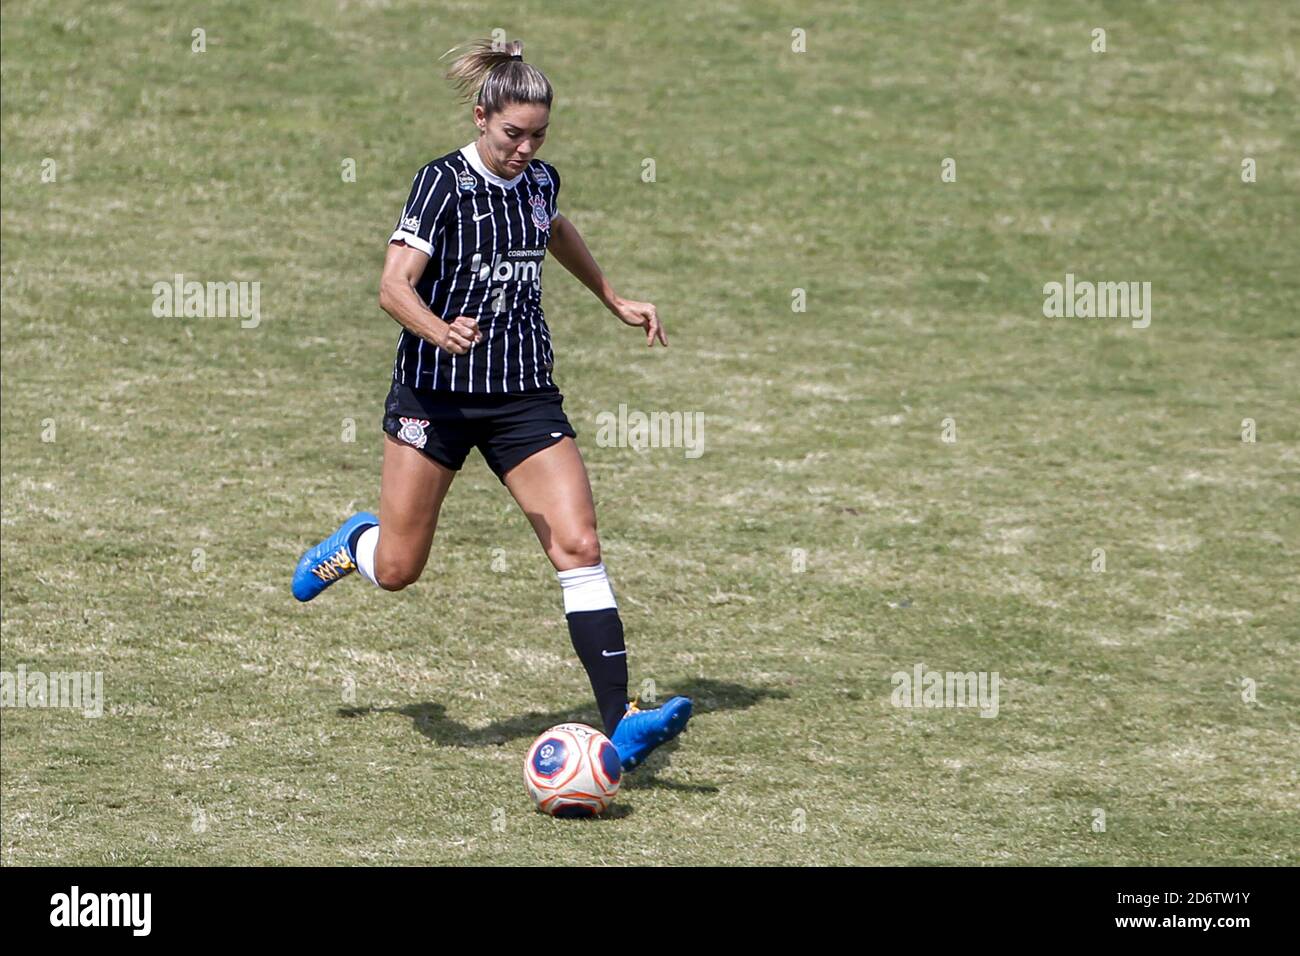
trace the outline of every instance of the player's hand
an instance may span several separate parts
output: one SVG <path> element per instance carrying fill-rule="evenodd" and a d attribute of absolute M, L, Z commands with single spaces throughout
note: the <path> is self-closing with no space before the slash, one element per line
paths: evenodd
<path fill-rule="evenodd" d="M 461 315 L 456 317 L 449 323 L 444 331 L 443 339 L 438 345 L 452 354 L 459 355 L 466 354 L 472 346 L 482 340 L 482 333 L 478 328 L 476 318 Z"/>
<path fill-rule="evenodd" d="M 652 346 L 657 338 L 667 348 L 668 342 L 663 327 L 658 318 L 656 308 L 652 303 L 635 301 L 617 298 L 610 308 L 623 322 L 631 326 L 643 328 L 647 336 L 647 347 Z"/>

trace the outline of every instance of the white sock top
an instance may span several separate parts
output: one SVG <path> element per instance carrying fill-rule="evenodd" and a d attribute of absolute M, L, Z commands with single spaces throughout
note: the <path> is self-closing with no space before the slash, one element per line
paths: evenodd
<path fill-rule="evenodd" d="M 378 584 L 375 574 L 375 557 L 379 536 L 379 526 L 375 525 L 366 529 L 358 539 L 355 558 L 359 572 L 372 583 Z"/>
<path fill-rule="evenodd" d="M 577 611 L 591 611 L 617 607 L 610 583 L 603 562 L 591 567 L 579 568 L 556 572 L 563 590 L 564 608 L 566 614 Z"/>

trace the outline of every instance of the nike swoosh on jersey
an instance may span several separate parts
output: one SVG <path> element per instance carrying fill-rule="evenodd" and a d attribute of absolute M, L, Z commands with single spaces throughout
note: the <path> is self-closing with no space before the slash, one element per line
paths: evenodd
<path fill-rule="evenodd" d="M 483 214 L 473 216 L 473 221 L 477 222 L 489 216 L 493 215 L 492 210 Z"/>

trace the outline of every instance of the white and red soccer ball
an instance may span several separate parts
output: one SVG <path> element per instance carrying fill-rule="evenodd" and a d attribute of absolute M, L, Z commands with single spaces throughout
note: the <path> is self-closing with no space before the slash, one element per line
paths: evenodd
<path fill-rule="evenodd" d="M 524 765 L 525 784 L 532 799 L 540 810 L 556 817 L 588 817 L 603 813 L 619 790 L 621 777 L 621 763 L 617 750 L 606 736 L 588 725 L 577 723 L 564 723 L 551 728 L 540 735 L 530 746 Z"/>

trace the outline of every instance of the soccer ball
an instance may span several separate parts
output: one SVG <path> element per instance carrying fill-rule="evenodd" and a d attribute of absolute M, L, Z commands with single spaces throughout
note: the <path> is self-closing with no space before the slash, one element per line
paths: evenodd
<path fill-rule="evenodd" d="M 540 810 L 556 817 L 591 817 L 603 812 L 618 792 L 621 776 L 621 762 L 617 750 L 606 736 L 588 725 L 577 723 L 564 723 L 551 728 L 537 737 L 530 747 L 524 765 L 524 780 L 531 798 Z"/>

